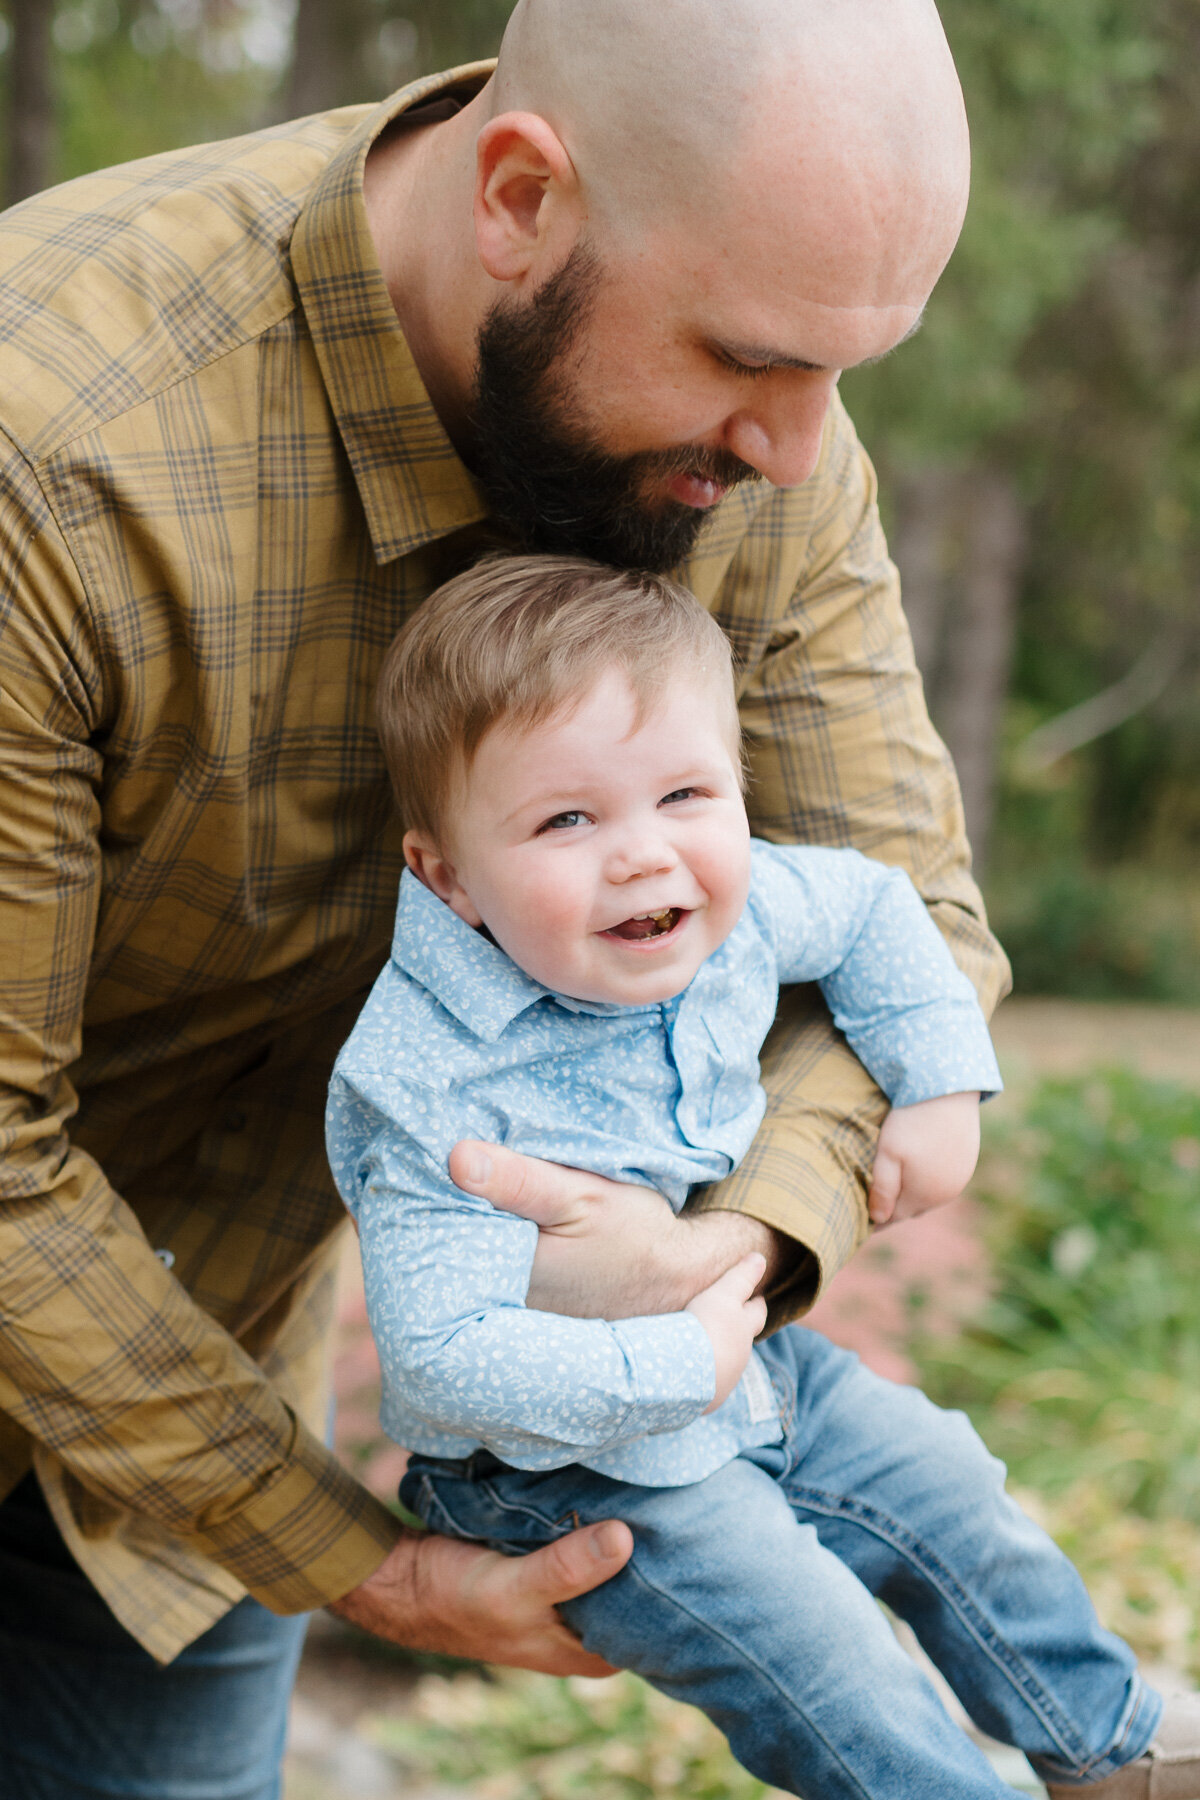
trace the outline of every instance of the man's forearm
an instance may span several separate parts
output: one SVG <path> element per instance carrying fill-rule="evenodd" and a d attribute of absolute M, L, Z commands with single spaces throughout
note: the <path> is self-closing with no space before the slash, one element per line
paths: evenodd
<path fill-rule="evenodd" d="M 798 1261 L 807 1254 L 803 1247 L 750 1214 L 718 1209 L 692 1212 L 685 1209 L 679 1218 L 681 1245 L 687 1245 L 686 1258 L 682 1268 L 675 1271 L 682 1294 L 679 1304 L 683 1306 L 750 1252 L 759 1252 L 766 1260 L 766 1270 L 756 1292 L 766 1294 L 786 1281 Z"/>

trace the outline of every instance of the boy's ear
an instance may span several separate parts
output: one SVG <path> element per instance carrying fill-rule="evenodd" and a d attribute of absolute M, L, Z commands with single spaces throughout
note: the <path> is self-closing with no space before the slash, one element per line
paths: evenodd
<path fill-rule="evenodd" d="M 421 882 L 469 925 L 477 929 L 484 923 L 460 883 L 454 867 L 428 835 L 416 830 L 408 830 L 403 838 L 403 850 L 408 867 Z"/>

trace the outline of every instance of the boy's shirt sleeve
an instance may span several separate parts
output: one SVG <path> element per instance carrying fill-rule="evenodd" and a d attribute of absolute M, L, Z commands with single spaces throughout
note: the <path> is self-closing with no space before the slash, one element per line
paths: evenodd
<path fill-rule="evenodd" d="M 684 1312 L 609 1322 L 534 1311 L 524 1306 L 537 1238 L 537 1226 L 454 1187 L 445 1160 L 459 1138 L 491 1136 L 490 1121 L 435 1089 L 356 1066 L 343 1052 L 331 1084 L 326 1134 L 335 1180 L 358 1224 L 369 1318 L 379 1352 L 384 1391 L 383 1422 L 399 1441 L 434 1454 L 462 1455 L 480 1444 L 517 1467 L 547 1468 L 695 1421 L 714 1397 L 715 1369 L 709 1338 L 695 1316 Z M 424 1443 L 413 1443 L 414 1425 L 425 1428 Z"/>
<path fill-rule="evenodd" d="M 985 1099 L 1003 1086 L 986 1023 L 974 989 L 957 965 L 907 874 L 849 850 L 758 843 L 754 847 L 754 899 L 773 941 L 780 984 L 817 981 L 837 1027 L 895 1107 L 952 1093 L 978 1090 Z"/>

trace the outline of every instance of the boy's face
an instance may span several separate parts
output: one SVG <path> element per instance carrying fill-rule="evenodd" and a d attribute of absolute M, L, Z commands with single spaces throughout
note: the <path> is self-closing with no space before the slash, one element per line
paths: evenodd
<path fill-rule="evenodd" d="M 744 908 L 749 883 L 749 833 L 728 722 L 728 701 L 714 680 L 690 674 L 670 680 L 658 703 L 639 724 L 634 696 L 622 671 L 608 670 L 578 706 L 524 732 L 498 726 L 485 737 L 456 797 L 443 853 L 417 832 L 405 838 L 411 866 L 471 926 L 485 925 L 497 943 L 527 974 L 555 991 L 583 1000 L 635 1005 L 661 1001 L 683 991 L 707 956 L 728 936 Z"/>

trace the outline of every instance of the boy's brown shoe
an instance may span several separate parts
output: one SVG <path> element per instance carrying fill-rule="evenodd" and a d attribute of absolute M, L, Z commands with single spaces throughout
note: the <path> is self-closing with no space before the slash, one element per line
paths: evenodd
<path fill-rule="evenodd" d="M 1168 1697 L 1156 1736 L 1146 1753 L 1115 1773 L 1097 1782 L 1081 1785 L 1047 1784 L 1051 1800 L 1200 1800 L 1200 1694 Z"/>

